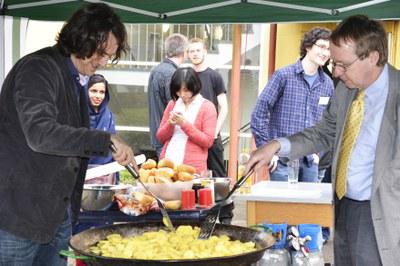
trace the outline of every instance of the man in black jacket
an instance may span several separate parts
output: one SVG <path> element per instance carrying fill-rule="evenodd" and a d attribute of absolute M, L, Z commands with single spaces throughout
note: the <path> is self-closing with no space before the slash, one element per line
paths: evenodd
<path fill-rule="evenodd" d="M 187 39 L 184 35 L 177 33 L 171 35 L 165 40 L 164 51 L 166 56 L 163 61 L 151 70 L 148 83 L 148 104 L 149 118 L 150 138 L 150 142 L 157 154 L 159 159 L 163 145 L 157 140 L 156 135 L 158 129 L 160 125 L 163 114 L 168 103 L 171 99 L 170 90 L 170 82 L 172 76 L 176 70 L 185 60 L 185 51 L 187 44 Z"/>
<path fill-rule="evenodd" d="M 119 138 L 102 131 L 90 130 L 86 99 L 83 89 L 87 78 L 110 60 L 118 60 L 126 48 L 126 32 L 124 26 L 110 7 L 104 4 L 88 4 L 79 9 L 64 25 L 57 39 L 57 44 L 53 47 L 48 47 L 20 59 L 11 70 L 5 80 L 0 95 L 0 261 L 0 265 L 50 265 L 66 265 L 66 259 L 61 258 L 57 253 L 62 249 L 66 249 L 71 232 L 71 214 L 76 216 L 79 210 L 83 184 L 89 156 L 108 155 L 110 142 L 116 146 L 117 152 L 113 153 L 114 159 L 124 166 L 132 162 L 137 169 L 132 149 Z"/>

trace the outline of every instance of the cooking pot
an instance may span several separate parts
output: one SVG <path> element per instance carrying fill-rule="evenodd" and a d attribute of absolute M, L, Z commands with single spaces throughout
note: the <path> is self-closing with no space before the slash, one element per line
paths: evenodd
<path fill-rule="evenodd" d="M 239 266 L 250 265 L 261 259 L 266 249 L 273 245 L 275 241 L 272 235 L 263 232 L 259 232 L 253 229 L 230 225 L 220 224 L 216 224 L 214 235 L 227 235 L 233 240 L 239 240 L 243 242 L 252 241 L 256 243 L 257 250 L 250 252 L 233 256 L 217 257 L 202 259 L 172 260 L 149 260 L 113 258 L 100 256 L 88 252 L 89 247 L 94 245 L 101 240 L 105 239 L 108 234 L 118 233 L 125 237 L 141 235 L 145 232 L 154 231 L 165 228 L 160 221 L 155 223 L 133 223 L 117 224 L 99 228 L 90 229 L 77 234 L 73 236 L 70 241 L 70 246 L 75 252 L 90 258 L 85 262 L 89 265 L 102 266 L 114 265 L 129 266 L 143 265 L 150 266 L 170 265 L 223 266 Z M 185 225 L 200 226 L 200 222 L 182 222 L 174 221 L 174 226 Z"/>
<path fill-rule="evenodd" d="M 84 211 L 88 211 L 107 210 L 110 208 L 113 203 L 113 196 L 115 192 L 111 189 L 115 186 L 113 185 L 103 185 L 89 184 L 85 184 L 83 189 L 81 203 L 81 207 Z"/>

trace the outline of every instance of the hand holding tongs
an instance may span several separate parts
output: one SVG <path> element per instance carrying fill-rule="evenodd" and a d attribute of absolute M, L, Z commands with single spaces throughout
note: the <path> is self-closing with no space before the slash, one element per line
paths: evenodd
<path fill-rule="evenodd" d="M 241 177 L 235 184 L 231 191 L 228 194 L 223 200 L 219 202 L 210 209 L 207 214 L 205 220 L 202 224 L 200 230 L 199 237 L 197 238 L 202 239 L 208 239 L 212 234 L 214 230 L 216 222 L 219 217 L 220 212 L 223 205 L 226 205 L 227 201 L 232 194 L 240 187 L 242 186 L 245 181 L 249 178 L 254 171 L 254 167 L 252 167 L 246 175 Z"/>
<path fill-rule="evenodd" d="M 133 164 L 129 164 L 124 167 L 129 171 L 129 172 L 142 186 L 152 197 L 156 200 L 162 214 L 163 218 L 162 220 L 164 225 L 171 231 L 175 231 L 174 227 L 165 207 L 163 201 L 151 192 L 144 184 L 140 179 L 138 174 L 132 165 Z M 116 152 L 116 148 L 114 144 L 111 143 L 110 148 L 113 152 Z"/>

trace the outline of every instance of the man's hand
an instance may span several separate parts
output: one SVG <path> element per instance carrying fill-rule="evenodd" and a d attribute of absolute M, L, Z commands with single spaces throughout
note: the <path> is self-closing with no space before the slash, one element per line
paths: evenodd
<path fill-rule="evenodd" d="M 245 174 L 246 174 L 250 171 L 253 167 L 256 172 L 262 165 L 269 164 L 275 155 L 280 149 L 280 144 L 278 141 L 274 140 L 262 146 L 256 150 L 251 153 L 250 158 L 246 166 Z"/>
<path fill-rule="evenodd" d="M 319 164 L 320 159 L 318 155 L 319 154 L 312 154 L 313 159 L 313 163 L 315 164 Z"/>
<path fill-rule="evenodd" d="M 271 172 L 275 171 L 276 167 L 277 168 L 279 157 L 276 155 L 274 155 L 269 164 L 268 167 L 270 171 Z"/>
<path fill-rule="evenodd" d="M 114 145 L 116 149 L 116 151 L 111 153 L 115 161 L 124 166 L 129 165 L 127 164 L 131 163 L 135 170 L 139 172 L 139 169 L 134 158 L 134 153 L 131 147 L 125 143 L 122 139 L 115 135 L 111 135 L 111 141 Z"/>

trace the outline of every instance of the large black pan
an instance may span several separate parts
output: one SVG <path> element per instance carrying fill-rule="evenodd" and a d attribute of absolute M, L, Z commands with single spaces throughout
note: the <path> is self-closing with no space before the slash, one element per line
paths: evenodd
<path fill-rule="evenodd" d="M 95 255 L 88 252 L 88 248 L 94 245 L 99 241 L 105 239 L 107 235 L 114 233 L 118 233 L 124 236 L 132 236 L 139 235 L 149 231 L 156 231 L 164 227 L 161 222 L 156 223 L 131 223 L 111 225 L 106 227 L 91 229 L 84 231 L 73 236 L 70 241 L 70 247 L 79 254 L 87 256 L 92 259 L 85 262 L 89 265 L 104 266 L 114 265 L 129 266 L 144 265 L 148 266 L 171 265 L 185 265 L 224 266 L 222 265 L 230 266 L 237 265 L 235 266 L 249 265 L 260 260 L 263 255 L 265 250 L 273 244 L 275 240 L 270 234 L 263 234 L 252 229 L 236 226 L 220 224 L 216 224 L 214 235 L 227 235 L 234 240 L 239 240 L 243 242 L 250 241 L 254 241 L 257 247 L 256 251 L 233 256 L 191 260 L 166 260 L 162 261 L 158 260 L 122 259 L 111 258 Z M 195 226 L 200 226 L 201 224 L 196 222 L 192 223 L 188 222 L 184 222 L 180 223 L 175 221 L 173 225 L 177 225 L 183 224 Z"/>

